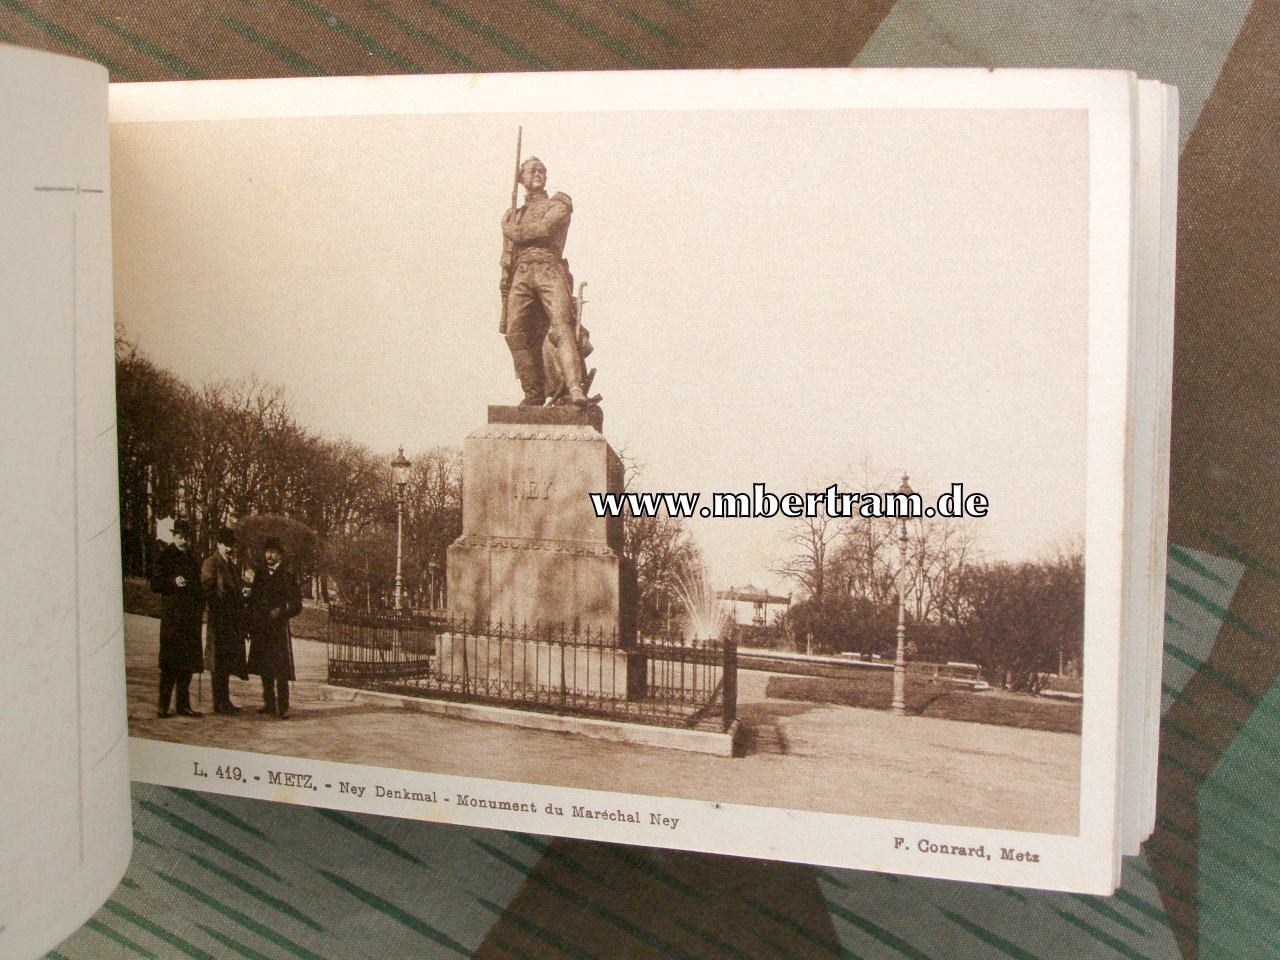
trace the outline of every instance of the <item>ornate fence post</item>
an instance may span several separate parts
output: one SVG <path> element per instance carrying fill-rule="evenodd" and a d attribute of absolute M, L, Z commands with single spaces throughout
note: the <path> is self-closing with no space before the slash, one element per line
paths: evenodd
<path fill-rule="evenodd" d="M 722 672 L 723 708 L 723 728 L 727 733 L 736 718 L 737 696 L 737 644 L 735 639 L 728 638 L 723 641 Z"/>
<path fill-rule="evenodd" d="M 559 645 L 559 703 L 561 712 L 565 711 L 566 691 L 565 650 L 566 644 L 565 629 L 562 621 L 560 625 Z"/>

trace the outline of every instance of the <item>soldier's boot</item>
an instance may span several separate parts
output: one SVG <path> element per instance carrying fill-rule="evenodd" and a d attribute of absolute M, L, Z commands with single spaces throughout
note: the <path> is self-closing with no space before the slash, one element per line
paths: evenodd
<path fill-rule="evenodd" d="M 563 373 L 568 402 L 574 405 L 581 406 L 587 405 L 589 401 L 583 387 L 584 366 L 572 337 L 560 336 L 556 346 L 560 369 Z"/>
<path fill-rule="evenodd" d="M 544 373 L 540 353 L 530 348 L 525 337 L 518 334 L 509 334 L 504 337 L 510 350 L 516 374 L 521 384 L 523 396 L 518 405 L 525 406 L 542 406 L 546 399 Z"/>

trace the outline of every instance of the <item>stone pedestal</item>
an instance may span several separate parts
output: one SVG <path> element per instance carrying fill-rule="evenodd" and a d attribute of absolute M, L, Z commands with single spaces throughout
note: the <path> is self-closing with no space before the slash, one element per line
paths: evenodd
<path fill-rule="evenodd" d="M 626 647 L 632 640 L 628 579 L 622 559 L 622 519 L 595 517 L 588 494 L 622 491 L 622 465 L 602 434 L 599 407 L 489 407 L 488 425 L 470 434 L 464 444 L 463 533 L 448 549 L 447 572 L 450 615 L 467 619 L 479 630 L 500 621 L 510 629 L 563 627 L 566 631 L 603 638 L 606 643 Z"/>

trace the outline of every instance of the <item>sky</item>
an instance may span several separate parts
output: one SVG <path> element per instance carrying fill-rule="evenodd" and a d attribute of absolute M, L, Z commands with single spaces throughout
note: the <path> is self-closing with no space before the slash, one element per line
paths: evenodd
<path fill-rule="evenodd" d="M 728 110 L 290 118 L 118 124 L 111 131 L 116 317 L 148 356 L 193 383 L 254 373 L 286 386 L 304 423 L 330 437 L 347 436 L 389 456 L 461 441 L 484 422 L 486 404 L 516 402 L 521 393 L 497 327 L 501 213 L 509 202 L 517 126 L 524 125 L 524 154 L 537 154 L 549 168 L 548 190 L 570 194 L 575 209 L 566 250 L 576 280 L 587 280 L 585 322 L 591 333 L 608 441 L 643 466 L 644 489 L 736 493 L 762 481 L 773 492 L 858 488 L 865 461 L 877 476 L 907 473 L 928 502 L 955 481 L 990 498 L 990 513 L 976 524 L 980 547 L 992 558 L 1027 559 L 1084 530 L 1088 187 L 1086 115 L 1078 110 Z M 772 573 L 789 520 L 691 520 L 713 584 L 795 589 Z"/>

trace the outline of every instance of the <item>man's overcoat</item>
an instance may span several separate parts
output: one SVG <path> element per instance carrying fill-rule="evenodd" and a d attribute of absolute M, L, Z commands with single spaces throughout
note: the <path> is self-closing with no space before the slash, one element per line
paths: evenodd
<path fill-rule="evenodd" d="M 301 596 L 296 577 L 287 563 L 280 563 L 274 572 L 264 566 L 255 571 L 249 602 L 251 643 L 248 661 L 248 672 L 267 679 L 295 680 L 289 624 L 289 620 L 301 612 Z"/>
<path fill-rule="evenodd" d="M 150 589 L 161 595 L 159 665 L 161 669 L 181 673 L 196 673 L 204 670 L 201 639 L 204 604 L 200 565 L 192 553 L 178 549 L 175 544 L 167 544 L 156 559 L 150 580 Z M 179 587 L 176 582 L 177 577 L 185 578 L 185 586 Z"/>
<path fill-rule="evenodd" d="M 210 670 L 247 679 L 245 644 L 249 631 L 248 604 L 242 593 L 241 570 L 220 552 L 216 551 L 203 563 L 201 579 L 208 608 L 208 650 L 211 654 Z"/>

